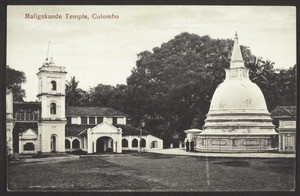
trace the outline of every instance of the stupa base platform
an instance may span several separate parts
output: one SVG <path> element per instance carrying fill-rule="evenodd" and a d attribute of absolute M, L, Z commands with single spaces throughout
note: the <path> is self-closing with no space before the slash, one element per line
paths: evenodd
<path fill-rule="evenodd" d="M 265 136 L 261 135 L 246 135 L 248 136 L 238 135 L 233 136 L 225 135 L 213 135 L 201 136 L 197 135 L 196 140 L 195 150 L 201 152 L 234 152 L 236 153 L 241 152 L 239 153 L 248 152 L 268 152 L 273 150 L 274 148 L 273 141 L 274 143 L 274 136 L 266 135 Z"/>

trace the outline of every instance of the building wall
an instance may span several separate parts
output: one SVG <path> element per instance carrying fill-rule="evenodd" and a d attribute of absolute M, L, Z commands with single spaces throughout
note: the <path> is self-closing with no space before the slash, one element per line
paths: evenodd
<path fill-rule="evenodd" d="M 8 89 L 6 92 L 6 134 L 7 148 L 7 154 L 13 154 L 13 129 L 14 125 L 13 114 L 13 95 Z"/>
<path fill-rule="evenodd" d="M 56 151 L 61 153 L 64 152 L 65 152 L 65 122 L 63 121 L 44 121 L 38 124 L 39 129 L 38 133 L 39 145 L 39 151 L 43 153 L 47 153 L 51 152 L 51 136 L 54 135 L 56 136 Z"/>
<path fill-rule="evenodd" d="M 13 110 L 13 95 L 8 89 L 6 92 L 6 114 L 11 116 L 7 116 L 8 118 L 12 118 Z"/>
<path fill-rule="evenodd" d="M 25 140 L 19 139 L 19 154 L 33 154 L 38 152 L 38 143 L 37 138 L 35 139 L 31 139 Z M 33 143 L 34 145 L 34 150 L 24 150 L 24 145 L 28 143 Z"/>
<path fill-rule="evenodd" d="M 151 135 L 146 135 L 148 136 L 142 136 L 141 140 L 142 139 L 145 139 L 146 141 L 146 147 L 142 147 L 142 150 L 160 149 L 163 149 L 163 140 L 161 140 L 161 139 Z M 122 136 L 122 140 L 125 139 L 128 141 L 128 147 L 122 147 L 122 150 L 140 150 L 140 137 L 137 135 L 128 135 L 126 136 Z M 132 141 L 135 139 L 139 140 L 138 141 L 138 145 L 137 147 L 133 147 L 132 145 Z M 152 142 L 157 142 L 155 146 L 156 147 L 153 147 L 151 146 Z"/>
<path fill-rule="evenodd" d="M 83 141 L 82 141 L 83 139 L 79 137 L 71 136 L 69 136 L 65 138 L 65 140 L 69 140 L 70 144 L 70 148 L 65 148 L 66 151 L 70 151 L 75 149 L 79 149 L 78 148 L 74 148 L 73 143 L 74 140 L 78 140 L 79 144 L 79 148 L 82 149 L 84 149 L 83 145 Z"/>
<path fill-rule="evenodd" d="M 30 129 L 27 130 L 19 134 L 19 153 L 22 154 L 30 154 L 37 153 L 38 149 L 38 138 L 36 133 Z M 33 149 L 26 149 L 23 147 L 27 144 L 31 144 L 29 143 L 33 144 Z"/>
<path fill-rule="evenodd" d="M 279 128 L 277 129 L 279 136 L 279 144 L 278 148 L 279 152 L 295 152 L 296 150 L 296 121 L 292 119 L 281 119 L 283 120 L 279 120 Z"/>
<path fill-rule="evenodd" d="M 120 130 L 115 127 L 111 125 L 106 122 L 105 122 L 101 124 L 96 126 L 96 127 L 87 130 L 87 135 L 88 153 L 96 153 L 97 151 L 97 140 L 102 137 L 108 137 L 112 139 L 113 141 L 113 152 L 120 153 L 122 152 L 122 134 L 121 130 Z"/>
<path fill-rule="evenodd" d="M 59 119 L 57 118 L 65 119 L 65 97 L 63 96 L 51 96 L 51 98 L 47 96 L 42 96 L 38 98 L 41 102 L 42 110 L 42 118 L 45 119 Z M 51 103 L 55 103 L 56 105 L 56 114 L 51 114 L 50 111 L 50 105 Z"/>
<path fill-rule="evenodd" d="M 249 137 L 241 136 L 230 136 L 226 137 L 224 136 L 220 137 L 216 136 L 210 136 L 206 138 L 203 136 L 197 136 L 196 142 L 195 145 L 195 149 L 200 151 L 219 152 L 258 152 L 272 150 L 271 142 L 272 138 L 269 136 L 247 136 Z"/>
<path fill-rule="evenodd" d="M 72 116 L 71 119 L 71 124 L 82 124 L 81 119 L 81 117 L 79 116 Z M 125 125 L 126 123 L 126 117 L 117 117 L 117 124 L 120 124 Z M 103 121 L 104 121 L 110 124 L 113 124 L 113 117 L 103 117 Z M 97 116 L 83 116 L 87 118 L 87 124 L 90 124 L 89 120 L 90 117 L 94 117 L 95 119 L 95 124 L 99 124 L 101 123 L 97 122 Z"/>

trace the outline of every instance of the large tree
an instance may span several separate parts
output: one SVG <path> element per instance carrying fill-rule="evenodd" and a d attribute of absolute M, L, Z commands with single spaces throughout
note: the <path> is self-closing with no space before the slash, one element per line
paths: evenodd
<path fill-rule="evenodd" d="M 111 103 L 114 90 L 115 87 L 110 85 L 99 84 L 95 87 L 91 88 L 89 92 L 90 94 L 91 105 L 101 107 L 106 107 L 110 106 L 110 102 Z"/>
<path fill-rule="evenodd" d="M 22 88 L 22 84 L 26 82 L 25 72 L 20 71 L 10 68 L 7 64 L 6 69 L 6 87 L 12 91 L 14 101 L 19 101 L 23 102 L 25 100 L 23 100 L 26 96 L 25 90 L 23 89 Z"/>

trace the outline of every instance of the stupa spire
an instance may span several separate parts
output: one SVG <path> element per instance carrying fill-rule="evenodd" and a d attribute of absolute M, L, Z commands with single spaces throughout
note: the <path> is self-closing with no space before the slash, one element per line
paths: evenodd
<path fill-rule="evenodd" d="M 244 67 L 244 63 L 240 47 L 238 39 L 237 31 L 235 34 L 233 50 L 232 49 L 232 54 L 230 64 L 230 68 L 233 68 Z"/>

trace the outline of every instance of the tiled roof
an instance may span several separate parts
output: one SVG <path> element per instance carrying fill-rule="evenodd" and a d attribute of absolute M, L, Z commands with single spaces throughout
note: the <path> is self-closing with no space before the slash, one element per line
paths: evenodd
<path fill-rule="evenodd" d="M 18 134 L 25 131 L 25 130 L 30 129 L 34 130 L 36 133 L 38 130 L 38 123 L 36 122 L 16 122 L 13 129 L 14 129 L 14 133 L 17 133 Z"/>
<path fill-rule="evenodd" d="M 297 112 L 296 107 L 297 106 L 278 106 L 271 112 L 271 116 L 272 118 L 289 117 L 295 117 Z"/>
<path fill-rule="evenodd" d="M 127 115 L 122 112 L 119 111 L 112 108 L 106 107 L 85 107 L 71 106 L 67 106 L 66 109 L 66 116 L 88 116 L 107 117 L 127 117 Z"/>
<path fill-rule="evenodd" d="M 72 136 L 76 137 L 77 136 L 82 132 L 90 128 L 97 126 L 98 125 L 77 125 L 74 124 L 70 125 L 66 125 L 66 137 L 68 136 Z M 121 128 L 123 133 L 122 134 L 123 136 L 134 135 L 140 135 L 140 129 L 133 127 L 129 125 L 114 124 L 112 125 L 118 128 Z M 142 131 L 142 135 L 148 135 L 150 134 L 146 131 Z"/>
<path fill-rule="evenodd" d="M 14 109 L 20 109 L 18 108 L 27 109 L 41 109 L 41 102 L 13 102 L 13 105 Z"/>
<path fill-rule="evenodd" d="M 121 128 L 122 130 L 122 134 L 123 136 L 134 135 L 140 135 L 140 129 L 134 127 L 129 125 L 114 124 L 112 125 L 118 128 Z M 142 135 L 148 135 L 150 134 L 146 131 L 142 130 Z"/>
<path fill-rule="evenodd" d="M 76 125 L 72 124 L 74 125 L 66 125 L 66 130 L 65 134 L 66 138 L 68 136 L 78 136 L 78 134 L 79 134 L 86 129 L 96 126 L 97 125 Z"/>

